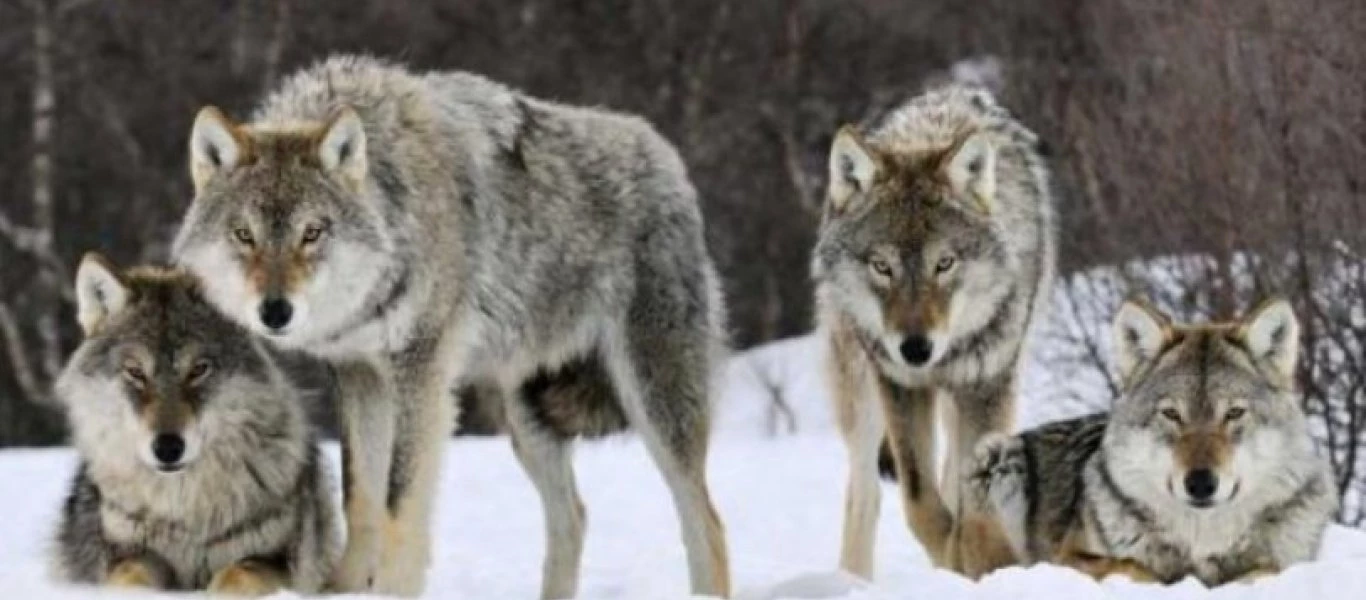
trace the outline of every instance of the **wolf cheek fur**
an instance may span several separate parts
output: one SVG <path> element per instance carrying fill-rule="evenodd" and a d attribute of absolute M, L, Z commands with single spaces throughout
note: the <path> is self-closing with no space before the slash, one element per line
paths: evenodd
<path fill-rule="evenodd" d="M 304 592 L 320 591 L 340 551 L 340 537 L 332 501 L 333 485 L 312 438 L 299 399 L 263 349 L 246 331 L 220 317 L 201 297 L 197 280 L 181 271 L 144 267 L 121 273 L 93 254 L 83 261 L 76 281 L 80 320 L 87 335 L 58 380 L 57 394 L 66 409 L 81 462 L 63 511 L 56 544 L 56 571 L 66 579 L 87 583 L 256 594 L 287 587 Z"/>
<path fill-rule="evenodd" d="M 1077 566 L 1099 577 L 1115 572 L 1167 582 L 1194 575 L 1209 586 L 1277 571 L 1314 556 L 1337 501 L 1330 469 L 1315 453 L 1294 389 L 1299 327 L 1288 303 L 1271 301 L 1235 323 L 1180 325 L 1146 305 L 1128 302 L 1119 312 L 1115 324 L 1116 360 L 1124 387 L 1112 413 L 1046 425 L 1005 440 L 985 443 L 979 454 L 976 497 L 991 505 L 1011 536 L 1021 562 L 1051 561 Z M 1012 495 L 1014 488 L 1033 492 Z"/>
<path fill-rule="evenodd" d="M 567 406 L 579 393 L 558 393 L 550 403 L 524 401 L 523 384 L 541 377 L 576 379 L 564 369 L 584 368 L 619 416 L 640 434 L 663 474 L 679 512 L 694 592 L 725 596 L 730 587 L 723 527 L 715 511 L 704 479 L 713 365 L 723 346 L 723 309 L 716 275 L 705 247 L 697 197 L 677 152 L 641 119 L 538 100 L 464 72 L 418 74 L 368 58 L 337 57 L 295 75 L 264 101 L 251 123 L 238 125 L 211 108 L 200 113 L 190 141 L 196 196 L 173 249 L 178 261 L 204 277 L 209 297 L 227 314 L 281 346 L 300 349 L 330 360 L 339 376 L 349 540 L 336 583 L 343 589 L 418 594 L 424 586 L 431 542 L 428 524 L 441 452 L 454 422 L 448 390 L 456 382 L 497 390 L 504 399 L 517 455 L 543 498 L 548 542 L 542 592 L 545 597 L 573 596 L 586 523 L 570 467 L 570 440 L 547 429 L 531 406 L 555 405 L 558 416 L 583 412 Z"/>

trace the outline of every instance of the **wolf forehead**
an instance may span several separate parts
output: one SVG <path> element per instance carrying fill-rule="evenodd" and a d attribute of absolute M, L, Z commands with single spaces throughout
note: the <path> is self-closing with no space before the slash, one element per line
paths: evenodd
<path fill-rule="evenodd" d="M 121 283 L 127 288 L 128 302 L 122 312 L 87 340 L 93 350 L 87 354 L 82 370 L 88 373 L 105 363 L 110 351 L 127 344 L 140 344 L 158 360 L 178 354 L 180 350 L 191 346 L 200 351 L 222 350 L 224 354 L 250 347 L 251 342 L 246 333 L 219 315 L 204 299 L 199 279 L 181 268 L 153 267 L 142 266 L 129 269 L 121 274 Z"/>
<path fill-rule="evenodd" d="M 1211 400 L 1228 396 L 1261 393 L 1280 393 L 1293 391 L 1294 381 L 1279 375 L 1256 360 L 1246 343 L 1238 325 L 1234 323 L 1212 323 L 1173 327 L 1170 338 L 1156 358 L 1148 374 L 1136 387 L 1135 392 L 1147 391 L 1156 394 L 1184 392 L 1178 400 Z"/>

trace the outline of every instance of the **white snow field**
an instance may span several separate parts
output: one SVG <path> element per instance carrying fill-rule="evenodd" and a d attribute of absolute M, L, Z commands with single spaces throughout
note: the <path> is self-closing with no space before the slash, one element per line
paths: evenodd
<path fill-rule="evenodd" d="M 728 367 L 709 464 L 709 478 L 727 528 L 736 596 L 751 600 L 788 598 L 907 599 L 998 598 L 1002 599 L 1139 598 L 1345 598 L 1366 595 L 1366 532 L 1334 527 L 1330 532 L 1321 559 L 1253 584 L 1232 584 L 1210 591 L 1192 579 L 1166 588 L 1113 578 L 1100 583 L 1060 567 L 1008 568 L 974 584 L 954 574 L 932 568 L 904 524 L 895 488 L 884 486 L 876 582 L 864 582 L 836 571 L 845 471 L 844 449 L 832 425 L 820 378 L 818 345 L 810 338 L 798 338 L 737 356 Z M 429 577 L 429 598 L 503 599 L 534 598 L 538 596 L 543 539 L 539 501 L 503 438 L 454 440 L 448 448 L 435 527 L 435 561 Z M 582 598 L 666 599 L 687 597 L 687 574 L 674 511 L 663 484 L 638 440 L 626 437 L 579 445 L 575 464 L 590 520 L 580 590 Z M 47 546 L 75 458 L 69 450 L 13 450 L 0 453 L 0 598 L 28 599 L 101 597 L 146 598 L 155 594 L 101 591 L 58 584 L 47 579 Z M 760 371 L 780 382 L 799 424 L 799 432 L 769 436 L 768 392 L 755 375 Z M 1032 398 L 1048 380 L 1028 376 L 1023 396 Z M 1033 421 L 1027 409 L 1020 421 Z"/>

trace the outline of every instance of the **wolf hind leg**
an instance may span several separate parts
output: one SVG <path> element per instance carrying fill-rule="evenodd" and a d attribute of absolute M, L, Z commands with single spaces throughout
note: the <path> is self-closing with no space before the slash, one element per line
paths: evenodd
<path fill-rule="evenodd" d="M 340 398 L 339 418 L 341 429 L 344 505 L 347 534 L 343 554 L 333 574 L 331 587 L 342 592 L 369 592 L 374 585 L 379 566 L 381 537 L 383 528 L 385 491 L 388 480 L 397 418 L 392 388 L 374 365 L 362 361 L 335 365 Z"/>
<path fill-rule="evenodd" d="M 629 423 L 639 434 L 666 482 L 678 514 L 689 565 L 691 586 L 693 594 L 726 597 L 730 594 L 729 560 L 723 525 L 713 503 L 706 480 L 706 462 L 710 428 L 710 371 L 712 342 L 705 333 L 673 330 L 662 336 L 659 331 L 644 328 L 629 334 L 627 339 L 608 344 L 605 357 L 609 375 Z M 655 314 L 668 314 L 675 311 L 665 309 Z"/>
<path fill-rule="evenodd" d="M 545 600 L 572 598 L 577 594 L 580 567 L 586 528 L 586 513 L 576 485 L 572 462 L 572 441 L 545 429 L 531 412 L 527 402 L 544 400 L 524 397 L 520 394 L 534 393 L 525 389 L 513 393 L 503 392 L 507 402 L 507 419 L 516 456 L 537 490 L 542 503 L 545 526 L 546 553 L 543 563 L 541 597 Z"/>

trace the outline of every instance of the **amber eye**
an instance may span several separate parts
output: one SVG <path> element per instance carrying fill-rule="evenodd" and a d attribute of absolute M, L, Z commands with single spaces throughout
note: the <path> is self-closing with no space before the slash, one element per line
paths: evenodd
<path fill-rule="evenodd" d="M 890 278 L 892 275 L 892 270 L 891 266 L 887 261 L 880 257 L 874 256 L 869 259 L 870 268 L 877 274 L 881 276 Z"/>
<path fill-rule="evenodd" d="M 1246 415 L 1246 409 L 1242 407 L 1232 407 L 1226 412 L 1225 417 L 1226 421 L 1235 421 Z"/>
<path fill-rule="evenodd" d="M 147 379 L 145 371 L 135 364 L 130 362 L 123 365 L 123 376 L 129 383 L 138 388 L 142 388 L 146 385 Z"/>
<path fill-rule="evenodd" d="M 246 246 L 250 246 L 254 244 L 254 239 L 252 233 L 247 228 L 237 228 L 233 230 L 233 235 L 237 242 Z"/>
<path fill-rule="evenodd" d="M 1175 408 L 1165 408 L 1161 410 L 1162 416 L 1168 420 L 1174 423 L 1180 424 L 1182 421 L 1180 413 Z"/>
<path fill-rule="evenodd" d="M 212 369 L 211 364 L 205 360 L 201 360 L 194 363 L 187 375 L 187 380 L 192 383 L 197 383 L 203 380 L 209 374 Z"/>
<path fill-rule="evenodd" d="M 324 227 L 320 225 L 310 225 L 305 228 L 302 238 L 302 243 L 306 245 L 315 243 L 320 240 L 324 232 Z"/>
<path fill-rule="evenodd" d="M 942 274 L 947 272 L 955 266 L 957 260 L 952 256 L 944 256 L 939 259 L 935 266 L 936 274 Z"/>

